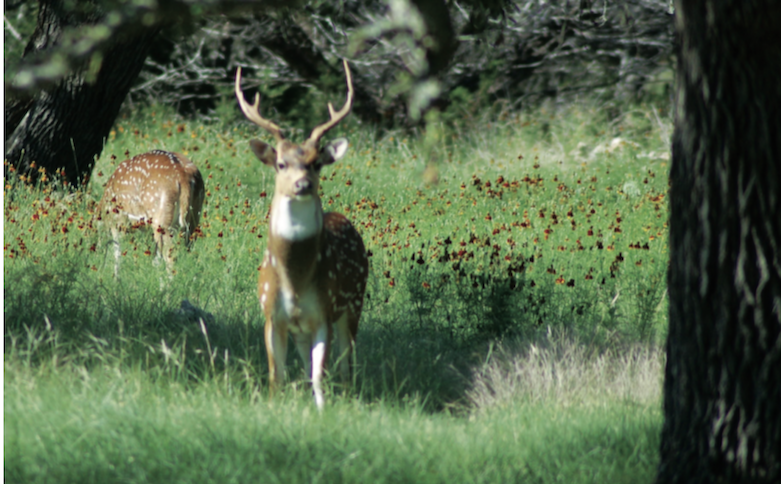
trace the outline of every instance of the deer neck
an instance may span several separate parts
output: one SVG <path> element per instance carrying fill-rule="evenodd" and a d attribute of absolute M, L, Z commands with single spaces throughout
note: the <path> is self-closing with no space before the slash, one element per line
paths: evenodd
<path fill-rule="evenodd" d="M 273 198 L 271 210 L 270 231 L 272 236 L 295 242 L 302 241 L 317 236 L 322 232 L 323 220 L 323 211 L 319 197 L 313 195 L 303 199 L 279 195 Z"/>
<path fill-rule="evenodd" d="M 286 281 L 297 290 L 301 289 L 313 278 L 319 258 L 321 237 L 323 225 L 323 212 L 320 200 L 317 196 L 312 196 L 302 200 L 284 196 L 275 196 L 272 204 L 269 224 L 270 228 L 268 246 L 269 255 L 274 258 L 272 266 L 276 269 L 282 281 Z"/>

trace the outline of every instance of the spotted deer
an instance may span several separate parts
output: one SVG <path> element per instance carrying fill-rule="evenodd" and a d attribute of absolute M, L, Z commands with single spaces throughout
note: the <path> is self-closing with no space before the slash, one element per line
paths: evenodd
<path fill-rule="evenodd" d="M 285 365 L 289 333 L 304 363 L 306 374 L 311 380 L 316 406 L 321 411 L 324 404 L 323 379 L 334 330 L 339 344 L 338 362 L 341 379 L 348 384 L 352 378 L 353 352 L 368 274 L 368 259 L 360 234 L 344 215 L 332 212 L 324 213 L 319 193 L 320 170 L 342 158 L 348 147 L 348 141 L 342 137 L 320 148 L 321 137 L 340 122 L 352 110 L 353 88 L 349 66 L 344 61 L 347 84 L 347 100 L 338 113 L 328 104 L 330 120 L 314 128 L 309 138 L 300 145 L 285 139 L 279 127 L 259 114 L 259 95 L 251 107 L 241 92 L 241 68 L 236 73 L 235 90 L 241 110 L 248 119 L 274 136 L 277 148 L 256 139 L 250 141 L 251 150 L 261 162 L 275 169 L 275 187 L 269 215 L 268 241 L 259 276 L 258 295 L 266 320 L 264 333 L 269 366 L 271 393 L 275 392 L 286 377 Z"/>
<path fill-rule="evenodd" d="M 183 228 L 187 247 L 189 248 L 192 235 L 198 224 L 205 196 L 204 181 L 196 165 L 181 154 L 158 150 L 154 150 L 123 161 L 108 180 L 99 207 L 100 216 L 108 221 L 112 235 L 115 258 L 115 277 L 118 277 L 121 254 L 120 241 L 120 230 L 131 221 L 135 226 L 148 225 L 153 227 L 157 258 L 164 258 L 168 271 L 172 270 L 171 242 L 175 225 Z"/>

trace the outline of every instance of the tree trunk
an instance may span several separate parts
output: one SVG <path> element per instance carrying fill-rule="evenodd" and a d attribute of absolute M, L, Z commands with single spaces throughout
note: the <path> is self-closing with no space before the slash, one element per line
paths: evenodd
<path fill-rule="evenodd" d="M 657 483 L 781 483 L 781 76 L 781 5 L 771 0 L 677 0 L 676 25 L 679 37 L 676 118 L 670 179 L 670 264 L 668 278 L 670 301 L 661 457 Z"/>
<path fill-rule="evenodd" d="M 103 61 L 94 79 L 89 79 L 88 66 L 82 66 L 55 86 L 40 92 L 33 101 L 26 104 L 14 99 L 9 106 L 23 107 L 5 115 L 15 125 L 7 126 L 5 159 L 32 182 L 37 181 L 41 167 L 49 174 L 59 172 L 68 183 L 76 186 L 87 181 L 94 165 L 95 157 L 101 153 L 104 141 L 132 84 L 143 65 L 158 30 L 153 27 L 135 35 L 118 41 L 103 53 Z M 38 25 L 25 53 L 41 51 L 57 43 L 64 27 L 94 22 L 95 18 L 80 17 L 65 10 L 60 0 L 42 0 L 40 4 Z"/>
<path fill-rule="evenodd" d="M 455 33 L 448 8 L 444 0 L 412 0 L 411 2 L 417 7 L 426 26 L 427 33 L 430 37 L 430 44 L 425 46 L 426 50 L 426 58 L 428 65 L 426 76 L 436 76 L 444 72 L 448 66 L 457 47 Z"/>

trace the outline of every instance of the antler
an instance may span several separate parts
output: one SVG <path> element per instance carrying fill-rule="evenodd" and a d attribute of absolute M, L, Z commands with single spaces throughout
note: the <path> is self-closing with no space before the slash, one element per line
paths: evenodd
<path fill-rule="evenodd" d="M 343 107 L 336 113 L 331 103 L 328 103 L 328 106 L 330 117 L 329 121 L 314 128 L 307 142 L 311 144 L 316 144 L 323 135 L 339 123 L 350 111 L 352 106 L 354 93 L 353 88 L 351 75 L 347 61 L 343 60 L 347 83 L 347 98 Z"/>
<path fill-rule="evenodd" d="M 281 132 L 281 128 L 272 122 L 262 117 L 259 113 L 259 106 L 260 98 L 259 93 L 256 95 L 254 104 L 251 107 L 247 102 L 240 88 L 241 80 L 241 67 L 238 67 L 235 82 L 235 93 L 242 111 L 247 118 L 252 122 L 273 134 L 277 141 L 279 141 L 284 138 Z"/>

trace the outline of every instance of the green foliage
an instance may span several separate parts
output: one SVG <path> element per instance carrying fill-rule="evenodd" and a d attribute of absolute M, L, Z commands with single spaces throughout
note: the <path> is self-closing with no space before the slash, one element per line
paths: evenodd
<path fill-rule="evenodd" d="M 4 61 L 6 70 L 12 65 L 16 64 L 21 58 L 25 48 L 36 26 L 37 8 L 38 10 L 37 2 L 18 2 L 11 10 L 7 4 L 4 14 Z"/>
<path fill-rule="evenodd" d="M 434 52 L 446 51 L 444 65 L 450 61 L 451 43 L 455 42 L 448 10 L 443 2 L 433 1 L 417 3 L 409 0 L 392 0 L 387 3 L 387 12 L 383 17 L 358 29 L 352 36 L 348 50 L 351 56 L 368 49 L 367 45 L 376 43 L 379 39 L 388 38 L 390 43 L 405 54 L 403 56 L 405 69 L 399 70 L 392 85 L 388 87 L 389 94 L 408 93 L 407 107 L 410 118 L 417 122 L 431 103 L 441 95 L 444 86 L 439 80 L 429 77 L 434 71 L 442 69 L 432 65 L 430 60 L 438 55 Z M 442 5 L 441 9 L 434 5 Z"/>
<path fill-rule="evenodd" d="M 261 165 L 248 150 L 247 139 L 262 134 L 245 122 L 192 123 L 176 119 L 170 106 L 157 106 L 118 120 L 87 189 L 67 194 L 6 180 L 4 191 L 5 374 L 6 404 L 7 481 L 101 482 L 244 481 L 249 477 L 286 481 L 485 481 L 650 482 L 655 466 L 660 415 L 655 400 L 634 403 L 608 396 L 590 406 L 562 405 L 554 398 L 532 402 L 513 397 L 494 409 L 477 411 L 468 394 L 476 384 L 475 370 L 488 361 L 497 342 L 530 341 L 548 332 L 567 332 L 597 348 L 621 349 L 627 341 L 658 342 L 665 330 L 666 210 L 666 122 L 645 105 L 626 110 L 606 122 L 605 106 L 504 114 L 478 123 L 479 129 L 433 120 L 430 131 L 415 139 L 392 133 L 377 141 L 375 133 L 345 125 L 338 130 L 353 143 L 345 159 L 323 171 L 322 196 L 325 209 L 345 213 L 360 231 L 371 256 L 369 283 L 357 343 L 358 370 L 352 392 L 332 385 L 325 414 L 316 416 L 296 352 L 291 350 L 288 365 L 293 382 L 278 401 L 266 397 L 266 359 L 256 287 L 257 270 L 265 248 L 268 211 L 273 190 L 273 170 Z M 206 181 L 207 194 L 199 236 L 189 253 L 177 240 L 173 275 L 154 263 L 152 233 L 132 229 L 123 237 L 120 279 L 114 281 L 112 248 L 94 207 L 111 172 L 124 158 L 153 149 L 177 150 L 197 163 Z M 491 382 L 494 393 L 504 384 L 500 379 Z M 187 312 L 184 299 L 201 310 Z"/>

